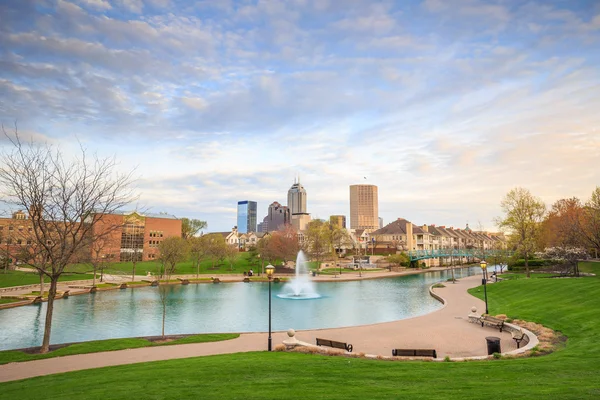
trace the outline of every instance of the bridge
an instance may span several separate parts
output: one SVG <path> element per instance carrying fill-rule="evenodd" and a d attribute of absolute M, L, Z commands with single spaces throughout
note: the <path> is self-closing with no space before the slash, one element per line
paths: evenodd
<path fill-rule="evenodd" d="M 488 258 L 498 256 L 509 256 L 513 253 L 505 250 L 495 250 L 467 249 L 459 249 L 450 248 L 446 249 L 424 250 L 412 250 L 407 253 L 410 259 L 411 263 L 417 261 L 426 259 L 451 257 L 462 258 L 478 258 L 476 259 Z"/>

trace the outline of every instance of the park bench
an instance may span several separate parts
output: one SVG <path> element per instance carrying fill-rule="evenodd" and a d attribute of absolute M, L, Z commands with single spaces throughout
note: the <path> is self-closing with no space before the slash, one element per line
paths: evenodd
<path fill-rule="evenodd" d="M 437 358 L 437 353 L 435 349 L 392 349 L 392 355 L 395 356 L 418 357 L 428 357 Z"/>
<path fill-rule="evenodd" d="M 351 344 L 347 344 L 347 343 L 330 340 L 318 338 L 316 338 L 316 342 L 317 346 L 325 346 L 342 349 L 347 351 L 352 353 L 353 347 Z"/>
<path fill-rule="evenodd" d="M 499 328 L 499 329 L 501 333 L 503 328 L 504 322 L 504 320 L 487 315 L 480 317 L 481 326 L 483 327 L 485 324 Z"/>
<path fill-rule="evenodd" d="M 525 338 L 526 337 L 525 332 L 524 333 L 520 327 L 518 330 L 514 331 L 511 332 L 512 339 L 515 340 L 516 344 L 517 344 L 517 348 L 520 348 L 520 344 Z"/>

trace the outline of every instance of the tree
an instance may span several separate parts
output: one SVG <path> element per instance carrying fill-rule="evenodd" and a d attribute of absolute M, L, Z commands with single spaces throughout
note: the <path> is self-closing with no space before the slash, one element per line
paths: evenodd
<path fill-rule="evenodd" d="M 408 255 L 406 253 L 402 252 L 403 253 L 393 254 L 389 255 L 386 259 L 389 263 L 398 267 L 408 267 L 410 264 L 410 259 Z"/>
<path fill-rule="evenodd" d="M 116 171 L 116 161 L 111 158 L 102 159 L 95 156 L 90 157 L 84 148 L 80 147 L 79 157 L 68 161 L 59 150 L 47 144 L 40 145 L 33 142 L 22 143 L 16 128 L 13 134 L 9 134 L 2 126 L 3 132 L 12 145 L 12 149 L 1 155 L 0 182 L 0 189 L 3 201 L 17 208 L 28 210 L 30 215 L 29 223 L 32 228 L 32 239 L 38 247 L 39 254 L 32 258 L 30 265 L 50 278 L 50 284 L 46 314 L 43 340 L 40 352 L 45 353 L 49 350 L 54 300 L 56 296 L 58 281 L 65 268 L 91 237 L 92 241 L 112 233 L 109 229 L 97 230 L 93 229 L 107 214 L 111 214 L 133 201 L 134 197 L 128 188 L 131 182 L 131 173 L 122 174 Z"/>
<path fill-rule="evenodd" d="M 210 235 L 203 235 L 201 236 L 195 236 L 188 239 L 191 254 L 195 264 L 197 272 L 196 277 L 198 280 L 199 276 L 200 266 L 201 262 L 210 257 Z"/>
<path fill-rule="evenodd" d="M 507 229 L 510 233 L 510 241 L 514 246 L 517 252 L 521 254 L 525 261 L 525 266 L 527 277 L 530 277 L 529 265 L 528 263 L 537 246 L 537 242 L 540 232 L 541 223 L 545 215 L 546 208 L 541 199 L 534 197 L 527 189 L 519 188 L 515 188 L 508 193 L 501 202 L 501 207 L 505 215 L 501 218 L 496 219 L 498 226 L 502 229 Z"/>
<path fill-rule="evenodd" d="M 580 260 L 584 260 L 588 258 L 587 252 L 584 248 L 568 247 L 550 247 L 545 249 L 542 256 L 545 258 L 562 262 L 563 266 L 565 266 L 564 272 L 567 274 L 573 271 L 574 275 L 579 276 L 578 263 Z"/>
<path fill-rule="evenodd" d="M 352 238 L 348 232 L 345 228 L 341 228 L 338 226 L 332 225 L 332 228 L 330 236 L 331 241 L 331 245 L 334 250 L 338 256 L 342 253 L 342 249 L 347 248 L 353 246 Z"/>
<path fill-rule="evenodd" d="M 308 224 L 305 236 L 306 247 L 311 258 L 317 262 L 317 268 L 319 268 L 324 256 L 331 252 L 331 233 L 329 224 L 319 220 L 313 220 Z"/>
<path fill-rule="evenodd" d="M 288 261 L 294 260 L 300 250 L 300 246 L 298 240 L 298 236 L 295 230 L 290 226 L 286 226 L 283 230 L 277 231 L 273 233 L 267 243 L 268 247 L 269 247 L 268 252 L 273 260 L 278 259 L 285 263 Z"/>
<path fill-rule="evenodd" d="M 171 276 L 175 271 L 177 264 L 188 259 L 189 249 L 188 243 L 185 239 L 178 237 L 170 237 L 163 240 L 158 246 L 160 253 L 160 259 L 163 264 L 166 283 L 168 284 Z M 166 309 L 168 293 L 167 292 L 167 285 L 159 285 L 159 293 L 163 309 L 162 312 L 162 336 L 165 337 L 165 331 Z"/>
<path fill-rule="evenodd" d="M 574 197 L 567 199 L 560 199 L 553 204 L 542 224 L 542 231 L 540 237 L 540 248 L 551 247 L 578 247 L 582 240 L 581 229 L 583 213 L 583 206 L 578 198 Z"/>
<path fill-rule="evenodd" d="M 230 265 L 230 270 L 233 270 L 233 263 L 238 259 L 239 255 L 239 251 L 237 247 L 237 246 L 232 245 L 228 245 L 225 252 L 225 257 L 228 261 Z"/>
<path fill-rule="evenodd" d="M 222 235 L 217 233 L 209 234 L 205 236 L 208 243 L 208 250 L 207 257 L 211 259 L 212 263 L 212 267 L 214 270 L 216 261 L 224 260 L 228 246 L 225 239 Z"/>
<path fill-rule="evenodd" d="M 196 219 L 181 218 L 182 226 L 182 238 L 189 239 L 197 235 L 199 231 L 207 227 L 207 222 Z"/>
<path fill-rule="evenodd" d="M 600 252 L 600 186 L 597 186 L 593 192 L 589 200 L 585 204 L 583 208 L 580 233 L 585 246 L 591 248 L 594 252 L 597 259 Z"/>

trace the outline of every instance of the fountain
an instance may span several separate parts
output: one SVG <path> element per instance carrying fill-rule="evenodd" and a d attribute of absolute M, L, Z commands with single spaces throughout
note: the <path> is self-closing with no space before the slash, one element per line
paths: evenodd
<path fill-rule="evenodd" d="M 295 276 L 291 281 L 284 286 L 281 293 L 276 296 L 280 298 L 297 300 L 316 299 L 321 297 L 321 294 L 316 293 L 314 285 L 309 276 L 309 272 L 306 266 L 306 259 L 303 252 L 299 251 L 296 261 Z"/>

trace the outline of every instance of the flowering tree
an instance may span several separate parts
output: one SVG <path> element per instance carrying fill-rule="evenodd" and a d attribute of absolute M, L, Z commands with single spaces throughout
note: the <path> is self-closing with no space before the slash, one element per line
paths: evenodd
<path fill-rule="evenodd" d="M 588 254 L 586 250 L 582 248 L 572 247 L 551 247 L 545 249 L 541 256 L 544 258 L 560 261 L 566 268 L 566 273 L 572 272 L 579 277 L 578 263 L 580 260 L 584 260 L 588 258 Z"/>

